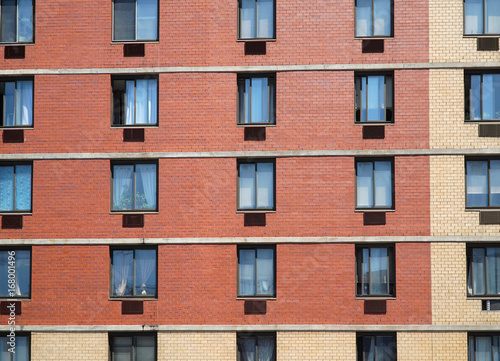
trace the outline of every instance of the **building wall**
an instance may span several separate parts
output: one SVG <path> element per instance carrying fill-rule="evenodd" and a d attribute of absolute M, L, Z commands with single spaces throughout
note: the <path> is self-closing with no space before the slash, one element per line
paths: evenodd
<path fill-rule="evenodd" d="M 234 361 L 236 358 L 236 333 L 232 332 L 160 332 L 158 335 L 158 344 L 157 361 L 189 361 L 193 360 L 222 361 Z"/>
<path fill-rule="evenodd" d="M 356 360 L 356 332 L 277 332 L 277 361 L 318 361 L 327 359 L 333 361 Z"/>
<path fill-rule="evenodd" d="M 108 337 L 107 333 L 78 333 L 56 332 L 49 332 L 45 333 L 33 332 L 31 335 L 31 361 L 86 361 L 90 360 L 101 361 L 108 361 Z"/>

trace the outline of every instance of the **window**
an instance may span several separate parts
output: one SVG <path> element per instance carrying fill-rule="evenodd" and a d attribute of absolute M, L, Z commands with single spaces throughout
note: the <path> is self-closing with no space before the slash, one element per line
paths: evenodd
<path fill-rule="evenodd" d="M 465 73 L 465 120 L 472 121 L 500 121 L 500 73 Z"/>
<path fill-rule="evenodd" d="M 356 209 L 372 209 L 376 208 L 385 209 L 392 209 L 394 204 L 393 177 L 394 172 L 392 160 L 356 160 Z"/>
<path fill-rule="evenodd" d="M 396 361 L 396 333 L 373 333 L 373 334 L 357 333 L 357 347 L 358 361 Z"/>
<path fill-rule="evenodd" d="M 0 283 L 0 298 L 30 298 L 31 265 L 31 251 L 27 249 L 2 249 L 0 252 L 0 277 L 2 281 Z"/>
<path fill-rule="evenodd" d="M 356 122 L 393 122 L 393 76 L 390 74 L 373 74 L 371 75 L 356 75 L 355 80 L 356 105 L 355 106 Z"/>
<path fill-rule="evenodd" d="M 112 125 L 117 126 L 157 125 L 158 103 L 157 104 L 158 95 L 158 79 L 125 78 L 113 79 L 112 83 L 113 93 L 113 118 Z"/>
<path fill-rule="evenodd" d="M 113 41 L 151 41 L 158 40 L 158 0 L 113 0 Z"/>
<path fill-rule="evenodd" d="M 238 124 L 252 125 L 253 124 L 263 125 L 275 123 L 275 76 L 269 75 L 242 76 L 238 76 Z"/>
<path fill-rule="evenodd" d="M 276 361 L 276 333 L 237 333 L 237 361 Z"/>
<path fill-rule="evenodd" d="M 495 246 L 477 245 L 467 247 L 467 288 L 469 296 L 500 296 L 500 245 Z"/>
<path fill-rule="evenodd" d="M 2 101 L 0 105 L 2 113 L 2 127 L 31 127 L 33 124 L 33 80 L 25 80 L 6 80 L 0 81 L 0 93 L 2 97 Z"/>
<path fill-rule="evenodd" d="M 275 209 L 275 198 L 274 194 L 275 182 L 274 176 L 275 170 L 275 163 L 271 160 L 253 161 L 239 160 L 238 165 L 238 210 L 269 210 L 271 211 Z"/>
<path fill-rule="evenodd" d="M 239 39 L 275 39 L 275 5 L 274 0 L 239 0 Z"/>
<path fill-rule="evenodd" d="M 392 0 L 355 0 L 356 26 L 356 37 L 388 37 L 392 36 L 393 22 L 392 16 L 393 12 L 393 5 Z"/>
<path fill-rule="evenodd" d="M 497 0 L 464 0 L 465 11 L 464 32 L 467 35 L 490 34 L 500 34 L 500 2 Z"/>
<path fill-rule="evenodd" d="M 256 296 L 275 297 L 275 260 L 274 256 L 275 252 L 274 248 L 268 247 L 253 248 L 247 247 L 242 247 L 238 249 L 238 296 Z"/>
<path fill-rule="evenodd" d="M 112 211 L 157 211 L 157 163 L 141 162 L 143 163 L 118 163 L 112 164 Z"/>
<path fill-rule="evenodd" d="M 395 269 L 394 246 L 360 246 L 356 246 L 356 296 L 395 296 Z"/>
<path fill-rule="evenodd" d="M 8 350 L 11 349 L 10 341 L 10 337 L 8 333 L 4 333 L 0 335 L 0 361 L 30 361 L 30 334 L 15 332 L 15 353 Z"/>
<path fill-rule="evenodd" d="M 466 160 L 466 179 L 467 207 L 474 208 L 500 207 L 500 159 L 497 160 L 493 159 L 480 159 L 476 160 Z"/>
<path fill-rule="evenodd" d="M 33 42 L 33 20 L 34 16 L 33 9 L 33 0 L 1 0 L 0 4 L 1 22 L 0 20 L 1 42 L 4 43 L 29 43 Z"/>
<path fill-rule="evenodd" d="M 468 344 L 469 352 L 469 361 L 496 361 L 500 359 L 500 334 L 494 334 L 479 333 L 475 334 L 469 334 L 469 346 Z"/>
<path fill-rule="evenodd" d="M 115 361 L 156 361 L 157 347 L 157 337 L 156 333 L 129 334 L 126 333 L 122 334 L 110 334 L 109 336 L 110 360 Z"/>
<path fill-rule="evenodd" d="M 157 253 L 156 249 L 146 248 L 134 248 L 132 249 L 111 249 L 112 292 L 111 293 L 112 297 L 156 297 L 157 293 Z"/>
<path fill-rule="evenodd" d="M 0 212 L 31 212 L 32 176 L 32 165 L 23 163 L 15 164 L 0 164 Z"/>

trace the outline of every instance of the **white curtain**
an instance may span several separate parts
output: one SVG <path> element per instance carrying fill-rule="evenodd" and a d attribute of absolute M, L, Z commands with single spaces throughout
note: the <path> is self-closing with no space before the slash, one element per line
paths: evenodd
<path fill-rule="evenodd" d="M 133 178 L 133 166 L 123 165 L 125 166 L 114 166 L 113 183 L 113 210 L 128 210 L 132 209 L 133 203 L 133 192 L 132 188 Z"/>
<path fill-rule="evenodd" d="M 387 294 L 388 292 L 387 284 L 388 280 L 387 248 L 371 248 L 370 266 L 371 286 L 371 294 Z"/>
<path fill-rule="evenodd" d="M 157 80 L 155 79 L 149 79 L 148 82 L 147 86 L 148 108 L 148 117 L 147 119 L 149 124 L 156 124 L 157 122 L 157 93 L 158 95 L 157 88 Z"/>
<path fill-rule="evenodd" d="M 16 271 L 15 284 L 15 294 L 18 296 L 25 296 L 29 295 L 30 283 L 30 251 L 16 251 L 15 256 L 15 267 Z"/>
<path fill-rule="evenodd" d="M 113 294 L 118 296 L 122 296 L 126 294 L 131 294 L 132 290 L 132 280 L 131 278 L 133 262 L 133 251 L 113 251 Z"/>
<path fill-rule="evenodd" d="M 375 337 L 364 337 L 363 340 L 363 345 L 364 361 L 375 361 Z"/>
<path fill-rule="evenodd" d="M 255 359 L 256 339 L 254 338 L 245 338 L 247 337 L 239 339 L 239 340 L 241 355 L 243 359 L 242 361 L 258 361 Z"/>
<path fill-rule="evenodd" d="M 271 361 L 273 357 L 274 351 L 274 339 L 271 337 L 259 337 L 258 350 L 259 361 Z"/>
<path fill-rule="evenodd" d="M 4 121 L 6 126 L 16 126 L 16 121 L 15 117 L 16 113 L 15 106 L 16 108 L 15 102 L 16 82 L 5 82 L 4 107 Z"/>
<path fill-rule="evenodd" d="M 33 81 L 17 81 L 17 105 L 16 103 L 17 125 L 32 125 L 33 94 Z"/>
<path fill-rule="evenodd" d="M 144 194 L 147 204 L 143 204 L 141 207 L 141 203 L 136 199 L 136 207 L 140 207 L 144 209 L 156 209 L 156 192 L 157 188 L 156 183 L 156 165 L 152 164 L 141 164 L 136 166 L 137 177 L 141 181 Z M 140 194 L 136 194 L 136 198 L 139 195 Z"/>
<path fill-rule="evenodd" d="M 486 290 L 485 269 L 485 250 L 482 248 L 473 249 L 472 260 L 472 266 L 473 280 L 472 289 L 474 295 L 480 295 L 485 294 Z"/>
<path fill-rule="evenodd" d="M 270 295 L 274 294 L 274 258 L 272 249 L 257 249 L 257 295 Z"/>
<path fill-rule="evenodd" d="M 157 79 L 138 79 L 136 82 L 136 124 L 156 124 L 157 112 Z"/>
<path fill-rule="evenodd" d="M 134 124 L 135 116 L 135 81 L 133 80 L 128 80 L 130 81 L 126 81 L 126 113 L 125 124 Z"/>
<path fill-rule="evenodd" d="M 155 279 L 148 283 L 149 279 L 153 274 L 156 269 L 156 250 L 137 250 L 135 258 L 136 258 L 136 293 L 143 295 L 154 295 L 156 288 L 156 279 Z"/>

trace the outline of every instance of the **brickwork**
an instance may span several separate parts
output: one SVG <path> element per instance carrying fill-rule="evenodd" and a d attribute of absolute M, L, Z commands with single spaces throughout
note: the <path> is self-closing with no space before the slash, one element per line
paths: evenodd
<path fill-rule="evenodd" d="M 426 332 L 397 332 L 397 361 L 434 361 L 433 354 L 433 338 L 434 334 Z M 437 361 L 442 359 L 436 359 Z"/>
<path fill-rule="evenodd" d="M 277 361 L 320 361 L 324 360 L 339 361 L 356 360 L 356 332 L 277 332 Z"/>
<path fill-rule="evenodd" d="M 465 210 L 465 161 L 463 156 L 432 156 L 430 159 L 430 168 L 431 174 L 430 178 L 431 198 L 431 234 L 435 236 L 448 235 L 496 235 L 500 230 L 500 225 L 479 225 L 479 212 Z"/>
<path fill-rule="evenodd" d="M 108 361 L 108 337 L 107 333 L 39 333 L 33 332 L 31 335 L 31 361 L 86 361 L 90 360 L 97 361 Z"/>
<path fill-rule="evenodd" d="M 438 361 L 467 361 L 468 359 L 467 332 L 437 332 L 432 334 L 432 340 L 433 360 Z"/>
<path fill-rule="evenodd" d="M 196 361 L 201 360 L 212 361 L 235 361 L 237 352 L 236 345 L 236 332 L 158 332 L 158 361 Z"/>

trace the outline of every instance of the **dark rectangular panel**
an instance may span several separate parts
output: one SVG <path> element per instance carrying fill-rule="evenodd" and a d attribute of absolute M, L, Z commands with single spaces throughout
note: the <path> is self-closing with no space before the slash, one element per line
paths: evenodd
<path fill-rule="evenodd" d="M 4 58 L 7 59 L 25 59 L 25 46 L 5 46 L 4 51 Z"/>
<path fill-rule="evenodd" d="M 266 314 L 267 310 L 267 302 L 264 300 L 258 300 L 260 301 L 254 300 L 246 300 L 244 304 L 244 310 L 245 314 Z"/>
<path fill-rule="evenodd" d="M 386 312 L 386 300 L 365 300 L 364 303 L 364 313 L 367 314 L 385 314 Z"/>
<path fill-rule="evenodd" d="M 480 51 L 498 51 L 499 49 L 499 39 L 497 38 L 477 38 L 477 50 Z"/>
<path fill-rule="evenodd" d="M 366 225 L 385 225 L 386 223 L 386 213 L 384 212 L 364 212 L 363 217 L 363 224 Z"/>
<path fill-rule="evenodd" d="M 382 39 L 374 39 L 370 40 L 366 39 L 368 40 L 362 40 L 362 53 L 383 53 L 384 51 L 384 40 Z"/>
<path fill-rule="evenodd" d="M 144 57 L 145 55 L 145 44 L 124 44 L 124 57 Z"/>
<path fill-rule="evenodd" d="M 122 226 L 125 228 L 140 228 L 144 227 L 144 215 L 142 214 L 124 214 L 123 217 Z"/>
<path fill-rule="evenodd" d="M 23 227 L 23 216 L 21 215 L 3 215 L 2 218 L 2 229 L 22 229 Z"/>
<path fill-rule="evenodd" d="M 479 212 L 479 224 L 483 225 L 500 224 L 500 211 L 483 211 Z"/>
<path fill-rule="evenodd" d="M 478 133 L 479 137 L 500 137 L 500 124 L 480 124 L 478 128 Z"/>
<path fill-rule="evenodd" d="M 244 216 L 244 226 L 265 226 L 266 224 L 266 214 L 264 213 L 246 213 Z"/>
<path fill-rule="evenodd" d="M 143 314 L 143 301 L 122 301 L 122 314 Z"/>
<path fill-rule="evenodd" d="M 22 129 L 15 129 L 17 130 L 11 129 L 5 129 L 3 132 L 3 142 L 6 143 L 23 143 L 24 141 L 24 130 Z"/>
<path fill-rule="evenodd" d="M 145 132 L 144 128 L 135 128 L 133 129 L 124 129 L 123 132 L 123 141 L 126 142 L 144 142 L 145 140 Z"/>
<path fill-rule="evenodd" d="M 373 126 L 363 126 L 363 139 L 384 139 L 385 137 L 385 126 L 381 125 L 379 126 L 375 126 L 371 125 Z"/>
<path fill-rule="evenodd" d="M 266 42 L 257 41 L 254 41 L 250 42 L 245 42 L 245 55 L 266 55 Z"/>
<path fill-rule="evenodd" d="M 244 132 L 244 140 L 247 141 L 265 141 L 266 139 L 266 128 L 264 127 L 245 127 Z"/>
<path fill-rule="evenodd" d="M 22 313 L 22 303 L 19 301 L 2 301 L 0 307 L 0 314 L 3 315 L 10 315 L 12 311 L 16 315 L 21 315 Z"/>

